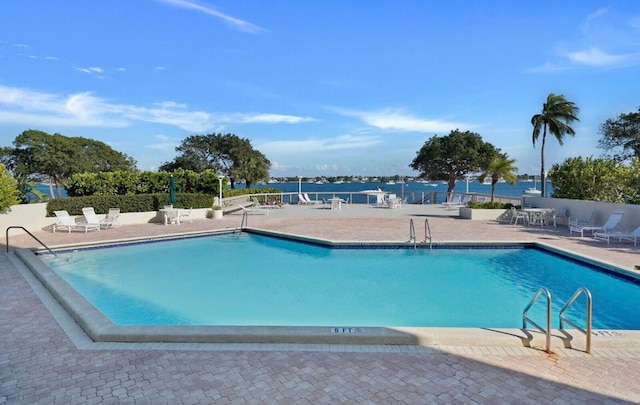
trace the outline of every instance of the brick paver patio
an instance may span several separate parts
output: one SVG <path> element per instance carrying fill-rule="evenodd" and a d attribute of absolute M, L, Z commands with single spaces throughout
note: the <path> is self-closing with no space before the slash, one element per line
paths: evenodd
<path fill-rule="evenodd" d="M 298 404 L 342 403 L 346 404 L 517 403 L 545 404 L 640 403 L 640 348 L 595 348 L 591 356 L 575 350 L 558 349 L 551 354 L 528 348 L 443 345 L 423 348 L 299 345 L 279 346 L 273 345 L 126 344 L 121 346 L 88 342 L 85 337 L 71 333 L 61 320 L 49 310 L 9 256 L 3 253 L 0 258 L 0 404 Z M 282 212 L 250 217 L 250 226 L 336 240 L 406 240 L 408 235 L 408 217 L 414 218 L 419 225 L 428 214 L 435 241 L 458 240 L 541 240 L 558 247 L 611 263 L 630 270 L 638 263 L 638 250 L 631 244 L 612 244 L 566 236 L 566 229 L 516 227 L 492 222 L 459 220 L 440 213 L 405 210 L 391 213 L 365 212 L 352 208 L 350 212 L 303 211 L 295 207 L 287 207 Z M 52 246 L 91 240 L 104 240 L 239 226 L 241 216 L 233 215 L 218 221 L 200 220 L 169 227 L 153 224 L 135 225 L 87 234 L 38 232 L 37 236 Z M 11 246 L 33 246 L 32 241 L 21 235 L 11 236 Z"/>

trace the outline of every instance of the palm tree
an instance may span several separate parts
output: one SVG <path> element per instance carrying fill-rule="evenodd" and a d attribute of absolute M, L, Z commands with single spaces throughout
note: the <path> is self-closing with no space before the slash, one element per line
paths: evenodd
<path fill-rule="evenodd" d="M 575 132 L 568 124 L 578 120 L 577 115 L 579 109 L 573 102 L 567 101 L 563 95 L 557 95 L 551 92 L 543 106 L 541 113 L 534 115 L 531 120 L 533 127 L 533 134 L 532 138 L 534 147 L 539 137 L 541 131 L 543 132 L 541 144 L 541 168 L 542 196 L 546 197 L 546 181 L 544 161 L 544 148 L 546 139 L 547 131 L 555 136 L 561 146 L 563 143 L 563 138 L 565 134 L 574 136 Z"/>
<path fill-rule="evenodd" d="M 494 201 L 495 186 L 501 178 L 511 185 L 515 184 L 517 177 L 516 171 L 517 173 L 518 168 L 514 166 L 515 159 L 509 159 L 508 154 L 500 154 L 492 159 L 487 166 L 483 173 L 479 176 L 477 180 L 482 183 L 489 175 L 491 179 L 491 203 L 495 202 Z"/>

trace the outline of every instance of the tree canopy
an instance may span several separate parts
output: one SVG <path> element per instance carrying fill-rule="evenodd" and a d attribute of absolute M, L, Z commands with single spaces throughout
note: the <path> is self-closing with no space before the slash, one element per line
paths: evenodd
<path fill-rule="evenodd" d="M 486 177 L 491 177 L 491 201 L 493 204 L 496 185 L 501 178 L 508 184 L 513 185 L 517 180 L 517 172 L 518 168 L 514 165 L 516 159 L 509 159 L 508 154 L 497 154 L 489 163 L 477 180 L 482 183 Z"/>
<path fill-rule="evenodd" d="M 206 169 L 212 169 L 218 173 L 222 173 L 229 177 L 231 188 L 235 188 L 235 181 L 244 180 L 248 189 L 254 183 L 269 179 L 269 169 L 271 164 L 264 154 L 254 149 L 248 139 L 241 138 L 233 134 L 209 134 L 207 135 L 193 135 L 185 138 L 175 150 L 180 154 L 171 162 L 164 163 L 159 169 L 165 171 L 172 171 L 179 168 L 197 171 L 202 171 Z"/>
<path fill-rule="evenodd" d="M 1 152 L 3 161 L 21 184 L 26 184 L 30 181 L 46 178 L 56 185 L 59 197 L 60 193 L 60 186 L 67 178 L 76 173 L 124 170 L 135 170 L 135 161 L 123 153 L 115 151 L 111 147 L 100 141 L 79 137 L 68 137 L 58 134 L 50 134 L 37 130 L 27 130 L 18 135 L 13 142 L 15 148 L 3 148 Z"/>
<path fill-rule="evenodd" d="M 616 160 L 607 158 L 595 158 L 589 157 L 585 159 L 580 157 L 566 159 L 562 164 L 555 164 L 549 173 L 549 177 L 553 184 L 553 197 L 598 201 L 636 204 L 640 203 L 640 159 L 634 158 L 629 165 Z"/>
<path fill-rule="evenodd" d="M 633 112 L 626 114 L 620 114 L 617 119 L 609 119 L 599 126 L 599 131 L 602 136 L 598 143 L 598 147 L 608 152 L 613 151 L 614 153 L 613 157 L 618 160 L 627 160 L 633 158 L 640 158 L 640 106 L 637 112 Z"/>
<path fill-rule="evenodd" d="M 540 175 L 542 186 L 542 197 L 546 196 L 546 178 L 544 156 L 544 150 L 547 132 L 555 136 L 561 146 L 563 142 L 564 135 L 574 136 L 575 132 L 568 124 L 579 120 L 577 116 L 579 109 L 573 102 L 567 101 L 564 95 L 558 95 L 550 93 L 547 98 L 540 113 L 534 115 L 531 119 L 531 123 L 533 127 L 532 139 L 534 147 L 539 138 L 542 130 L 541 150 L 541 168 Z"/>
<path fill-rule="evenodd" d="M 483 141 L 479 134 L 468 131 L 462 132 L 454 129 L 449 135 L 440 137 L 434 136 L 427 141 L 418 152 L 410 167 L 420 172 L 421 177 L 425 177 L 434 180 L 443 180 L 448 182 L 448 191 L 449 195 L 454 189 L 456 180 L 470 173 L 477 172 L 485 169 L 489 163 L 499 152 L 492 144 Z"/>
<path fill-rule="evenodd" d="M 17 181 L 7 173 L 5 165 L 0 163 L 0 213 L 5 213 L 9 210 L 12 205 L 17 205 L 19 202 L 19 198 L 18 200 L 19 193 Z"/>

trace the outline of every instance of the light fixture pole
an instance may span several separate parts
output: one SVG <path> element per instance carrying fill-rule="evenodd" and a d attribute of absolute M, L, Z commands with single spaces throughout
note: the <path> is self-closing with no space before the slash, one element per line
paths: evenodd
<path fill-rule="evenodd" d="M 222 180 L 226 177 L 223 175 L 218 175 L 219 185 L 219 198 L 218 205 L 221 206 L 222 206 Z"/>

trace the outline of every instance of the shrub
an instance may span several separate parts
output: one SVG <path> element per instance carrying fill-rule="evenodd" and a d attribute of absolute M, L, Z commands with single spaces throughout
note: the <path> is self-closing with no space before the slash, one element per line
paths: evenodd
<path fill-rule="evenodd" d="M 474 201 L 472 201 L 468 203 L 468 207 L 474 209 L 509 209 L 514 205 L 510 203 L 490 202 L 486 202 L 482 203 Z"/>
<path fill-rule="evenodd" d="M 155 211 L 168 204 L 168 194 L 163 193 L 159 194 L 114 195 L 100 195 L 77 197 L 58 198 L 50 200 L 47 204 L 47 215 L 52 217 L 53 211 L 60 210 L 67 210 L 70 215 L 82 215 L 82 208 L 92 206 L 98 214 L 106 214 L 110 208 L 120 208 L 121 213 L 132 212 L 144 212 Z M 211 207 L 213 199 L 213 195 L 205 194 L 197 194 L 177 193 L 175 207 L 180 208 L 207 208 Z"/>

